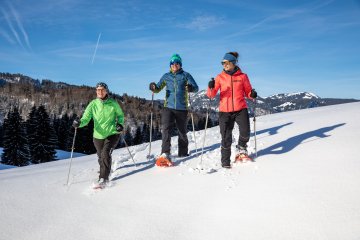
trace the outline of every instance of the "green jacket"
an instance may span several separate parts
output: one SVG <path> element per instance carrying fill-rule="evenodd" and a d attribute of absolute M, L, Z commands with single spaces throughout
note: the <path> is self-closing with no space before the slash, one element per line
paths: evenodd
<path fill-rule="evenodd" d="M 94 122 L 94 128 L 93 137 L 97 139 L 104 139 L 111 135 L 118 134 L 116 130 L 116 123 L 124 124 L 124 115 L 122 110 L 120 106 L 117 101 L 111 98 L 105 99 L 107 100 L 102 100 L 97 98 L 97 99 L 92 100 L 86 108 L 83 115 L 81 119 L 80 128 L 85 126 L 89 123 L 92 118 Z"/>

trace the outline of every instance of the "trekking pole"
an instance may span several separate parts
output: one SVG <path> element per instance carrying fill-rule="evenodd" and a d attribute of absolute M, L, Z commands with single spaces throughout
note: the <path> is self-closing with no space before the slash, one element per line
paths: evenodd
<path fill-rule="evenodd" d="M 151 108 L 151 112 L 150 127 L 150 132 L 149 147 L 149 153 L 147 157 L 149 160 L 151 157 L 151 151 L 152 137 L 152 133 L 153 117 L 153 106 L 154 96 L 154 92 L 152 92 Z"/>
<path fill-rule="evenodd" d="M 204 150 L 205 143 L 206 137 L 206 132 L 208 123 L 209 113 L 212 99 L 210 96 L 210 98 L 207 110 L 206 117 L 205 127 L 204 134 L 202 149 L 201 154 L 200 166 L 202 167 L 203 154 Z M 214 79 L 213 77 L 212 79 Z M 212 92 L 212 89 L 211 90 Z"/>
<path fill-rule="evenodd" d="M 133 156 L 130 151 L 127 143 L 124 137 L 123 136 L 123 140 L 127 149 L 127 150 L 129 153 L 135 166 L 136 167 L 137 167 L 136 163 L 133 157 Z"/>
<path fill-rule="evenodd" d="M 254 126 L 253 124 L 254 130 L 254 139 L 255 151 L 255 155 L 257 158 L 257 148 L 256 133 L 256 99 L 254 99 L 253 117 L 253 122 Z"/>
<path fill-rule="evenodd" d="M 190 95 L 189 93 L 189 97 L 190 113 L 192 121 L 193 135 L 195 146 L 195 150 L 197 156 L 197 146 L 195 134 L 194 121 L 192 108 L 191 106 Z"/>
<path fill-rule="evenodd" d="M 73 140 L 71 151 L 70 162 L 68 174 L 67 178 L 67 182 L 66 185 L 69 185 L 69 178 L 71 169 L 73 154 L 74 150 L 74 146 L 77 132 L 77 128 L 75 128 L 75 130 Z"/>

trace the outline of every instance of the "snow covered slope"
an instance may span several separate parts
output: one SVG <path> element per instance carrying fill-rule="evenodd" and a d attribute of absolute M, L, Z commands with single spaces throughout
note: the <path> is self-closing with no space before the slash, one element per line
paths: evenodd
<path fill-rule="evenodd" d="M 98 163 L 95 155 L 74 158 L 69 186 L 65 186 L 70 160 L 60 161 L 20 168 L 1 170 L 0 175 L 0 239 L 52 240 L 131 239 L 177 239 L 181 240 L 192 239 L 262 239 L 288 240 L 355 239 L 360 239 L 360 150 L 360 102 L 260 116 L 257 120 L 257 131 L 258 157 L 254 163 L 236 164 L 229 170 L 220 168 L 220 136 L 218 127 L 208 129 L 203 158 L 203 169 L 212 169 L 209 173 L 195 169 L 200 161 L 200 155 L 195 156 L 193 133 L 188 134 L 190 143 L 191 157 L 176 159 L 176 167 L 166 169 L 154 167 L 153 162 L 147 162 L 148 144 L 130 147 L 137 164 L 136 168 L 125 149 L 117 150 L 113 153 L 114 169 L 112 175 L 113 186 L 104 190 L 95 192 L 91 188 L 92 181 L 97 178 Z M 201 152 L 204 131 L 196 133 L 197 146 Z M 152 150 L 156 154 L 160 152 L 161 141 L 153 142 Z M 172 151 L 176 155 L 177 137 L 172 138 Z M 253 137 L 249 143 L 250 152 L 254 150 Z M 234 128 L 234 136 L 238 138 L 238 129 Z"/>

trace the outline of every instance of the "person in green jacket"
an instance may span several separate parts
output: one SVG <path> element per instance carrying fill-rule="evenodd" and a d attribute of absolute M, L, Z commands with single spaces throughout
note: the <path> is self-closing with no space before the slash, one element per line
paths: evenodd
<path fill-rule="evenodd" d="M 120 138 L 120 134 L 119 133 L 123 131 L 124 117 L 123 111 L 118 103 L 115 99 L 109 97 L 109 92 L 107 84 L 100 81 L 96 86 L 96 90 L 97 98 L 91 101 L 86 108 L 81 119 L 75 119 L 73 123 L 73 128 L 81 128 L 87 125 L 92 118 L 94 122 L 93 140 L 97 153 L 99 165 L 100 165 L 100 171 L 98 183 L 102 188 L 109 180 L 109 173 L 110 175 L 112 161 L 111 156 L 113 150 L 116 146 Z"/>

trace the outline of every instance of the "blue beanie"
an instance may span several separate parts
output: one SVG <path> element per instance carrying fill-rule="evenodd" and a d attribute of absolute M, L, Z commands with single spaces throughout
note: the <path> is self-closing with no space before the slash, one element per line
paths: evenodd
<path fill-rule="evenodd" d="M 223 58 L 223 62 L 224 60 L 227 61 L 232 62 L 234 64 L 236 63 L 237 59 L 235 56 L 229 53 L 226 53 Z"/>
<path fill-rule="evenodd" d="M 181 64 L 179 65 L 182 66 L 182 60 L 179 54 L 173 54 L 171 58 L 170 59 L 170 66 L 175 63 Z"/>

